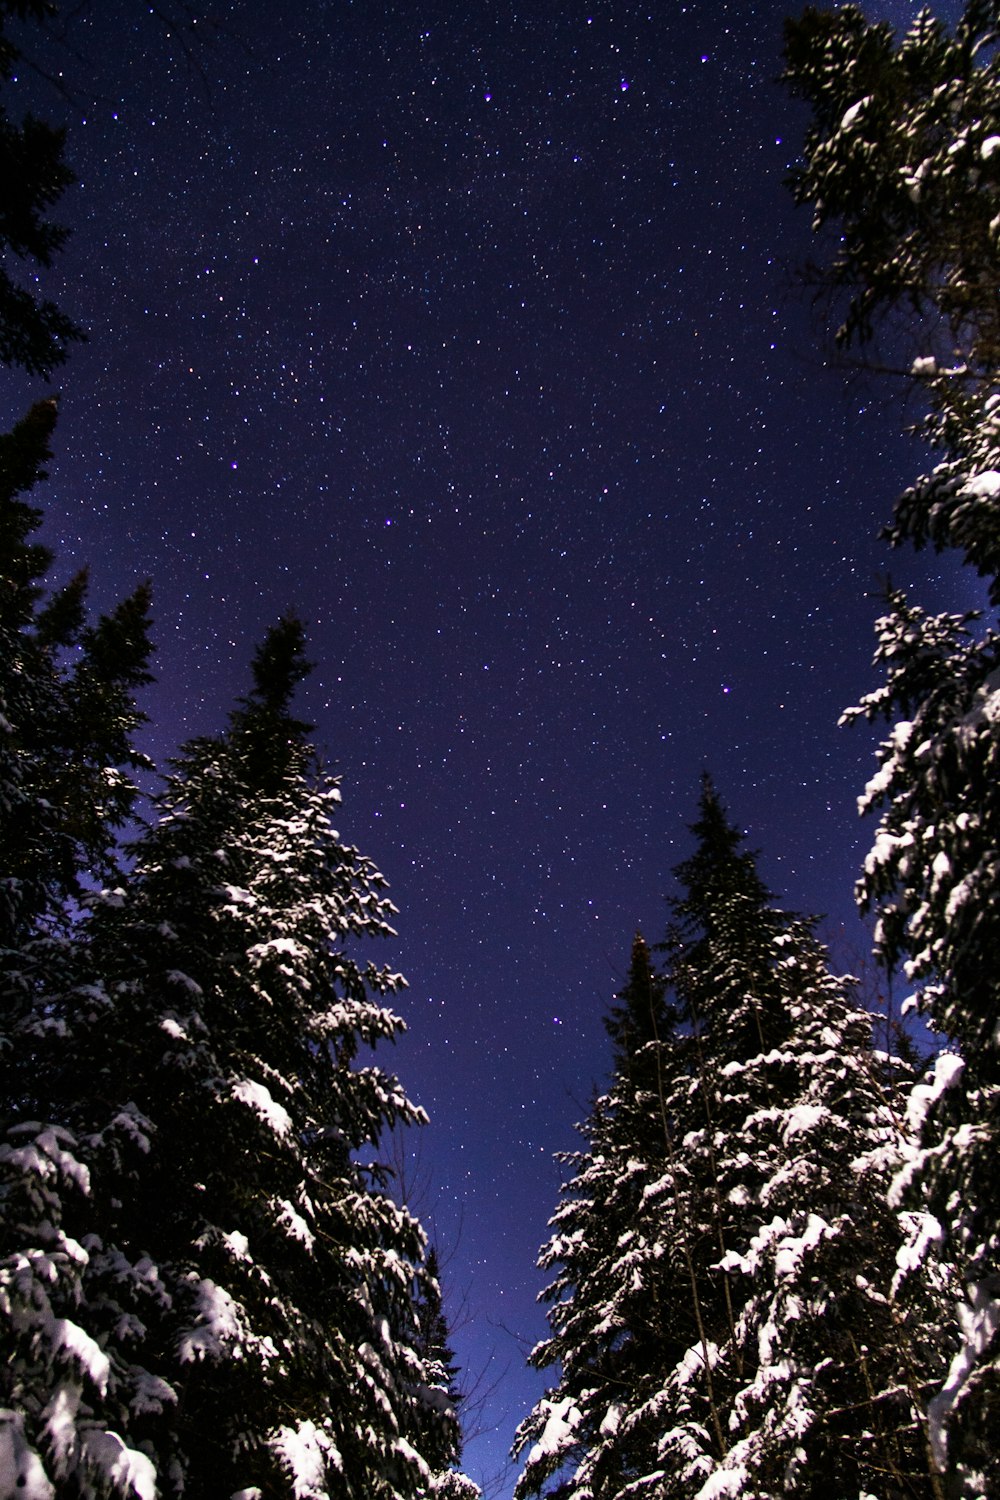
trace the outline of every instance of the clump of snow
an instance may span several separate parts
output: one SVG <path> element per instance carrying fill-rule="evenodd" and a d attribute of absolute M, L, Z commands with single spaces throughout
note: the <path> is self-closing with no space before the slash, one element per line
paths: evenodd
<path fill-rule="evenodd" d="M 270 954 L 278 955 L 282 954 L 294 958 L 300 958 L 306 956 L 306 951 L 301 943 L 286 937 L 278 937 L 256 945 L 248 951 L 252 957 L 264 957 Z"/>
<path fill-rule="evenodd" d="M 788 1113 L 783 1133 L 785 1144 L 797 1134 L 810 1132 L 830 1113 L 824 1105 L 816 1104 L 801 1104 L 792 1108 Z"/>
<path fill-rule="evenodd" d="M 617 1431 L 620 1424 L 622 1413 L 622 1406 L 616 1403 L 609 1407 L 600 1425 L 600 1432 L 604 1435 L 612 1435 Z"/>
<path fill-rule="evenodd" d="M 975 499 L 995 499 L 1000 492 L 1000 472 L 994 469 L 990 469 L 981 472 L 968 479 L 961 489 L 960 494 L 964 497 Z"/>
<path fill-rule="evenodd" d="M 303 1244 L 307 1249 L 311 1250 L 315 1242 L 315 1236 L 306 1221 L 290 1202 L 283 1200 L 278 1200 L 275 1205 L 278 1211 L 278 1221 L 290 1234 L 294 1238 Z"/>
<path fill-rule="evenodd" d="M 0 1496 L 16 1497 L 20 1500 L 54 1500 L 55 1492 L 38 1455 L 30 1448 L 24 1434 L 22 1416 L 12 1411 L 1 1411 L 0 1416 Z"/>
<path fill-rule="evenodd" d="M 964 1060 L 956 1053 L 943 1052 L 935 1060 L 929 1082 L 915 1085 L 911 1091 L 907 1107 L 907 1125 L 910 1136 L 914 1139 L 920 1138 L 926 1116 L 934 1102 L 957 1082 L 965 1067 Z"/>
<path fill-rule="evenodd" d="M 695 1500 L 719 1500 L 723 1497 L 740 1497 L 746 1493 L 748 1474 L 744 1465 L 737 1464 L 730 1467 L 718 1469 L 697 1492 Z"/>
<path fill-rule="evenodd" d="M 93 1465 L 104 1472 L 118 1491 L 138 1500 L 158 1500 L 157 1476 L 153 1463 L 143 1454 L 127 1447 L 118 1434 L 91 1429 L 85 1433 L 84 1444 L 88 1458 Z"/>
<path fill-rule="evenodd" d="M 915 1212 L 900 1215 L 901 1226 L 907 1231 L 908 1239 L 897 1251 L 896 1258 L 898 1272 L 892 1283 L 892 1295 L 897 1295 L 901 1284 L 908 1274 L 920 1268 L 930 1251 L 944 1244 L 944 1231 L 936 1217 L 928 1212 Z"/>
<path fill-rule="evenodd" d="M 98 1344 L 77 1324 L 68 1319 L 57 1319 L 53 1321 L 51 1337 L 54 1349 L 65 1352 L 70 1358 L 74 1367 L 87 1376 L 102 1394 L 106 1390 L 110 1367 L 110 1360 Z"/>
<path fill-rule="evenodd" d="M 871 102 L 872 95 L 868 95 L 859 100 L 849 108 L 844 114 L 840 123 L 840 129 L 845 130 L 850 129 L 856 122 L 863 109 Z"/>
<path fill-rule="evenodd" d="M 270 1445 L 288 1471 L 295 1500 L 327 1500 L 328 1488 L 326 1477 L 327 1468 L 332 1467 L 339 1472 L 343 1469 L 341 1457 L 331 1437 L 308 1419 L 295 1427 L 283 1426 L 271 1441 Z"/>
<path fill-rule="evenodd" d="M 528 1460 L 529 1467 L 546 1457 L 559 1453 L 572 1438 L 576 1428 L 582 1419 L 581 1413 L 571 1397 L 556 1402 L 542 1401 L 539 1406 L 547 1419 L 540 1437 L 532 1447 Z"/>
<path fill-rule="evenodd" d="M 948 1424 L 952 1412 L 968 1379 L 990 1347 L 1000 1325 L 1000 1300 L 991 1295 L 985 1286 L 979 1284 L 968 1287 L 969 1301 L 958 1308 L 961 1347 L 953 1359 L 944 1387 L 928 1404 L 928 1419 L 929 1435 L 936 1464 L 942 1473 L 947 1472 Z"/>
<path fill-rule="evenodd" d="M 291 1117 L 281 1104 L 275 1100 L 266 1086 L 251 1080 L 237 1080 L 232 1086 L 233 1097 L 248 1105 L 278 1136 L 283 1138 L 291 1132 L 292 1126 Z"/>
<path fill-rule="evenodd" d="M 831 1234 L 831 1227 L 823 1218 L 811 1212 L 808 1216 L 804 1233 L 800 1236 L 790 1235 L 781 1240 L 775 1256 L 774 1268 L 776 1278 L 793 1277 L 804 1254 L 817 1247 L 821 1240 Z"/>
<path fill-rule="evenodd" d="M 192 1273 L 188 1278 L 193 1287 L 196 1312 L 196 1324 L 182 1334 L 179 1341 L 178 1353 L 182 1363 L 220 1357 L 233 1348 L 237 1349 L 242 1345 L 245 1331 L 242 1310 L 226 1290 L 209 1279 L 198 1279 Z"/>

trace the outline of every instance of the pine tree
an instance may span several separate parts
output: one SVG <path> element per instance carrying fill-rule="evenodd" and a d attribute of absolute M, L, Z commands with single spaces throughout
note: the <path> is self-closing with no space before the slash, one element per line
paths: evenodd
<path fill-rule="evenodd" d="M 71 1132 L 51 1119 L 51 1037 L 59 1025 L 52 1001 L 74 971 L 68 914 L 87 886 L 116 873 L 115 836 L 131 814 L 137 792 L 131 774 L 146 763 L 133 747 L 133 736 L 142 719 L 134 695 L 148 680 L 148 589 L 141 588 L 108 617 L 86 624 L 86 576 L 80 575 L 45 601 L 42 590 L 53 556 L 33 538 L 42 515 L 25 497 L 43 477 L 56 415 L 54 402 L 39 404 L 0 444 L 0 1318 L 6 1356 L 0 1374 L 0 1472 L 18 1492 L 43 1497 L 53 1492 L 24 1426 L 58 1424 L 62 1417 L 39 1393 L 88 1385 L 97 1394 L 105 1383 L 106 1357 L 80 1315 L 86 1252 L 73 1231 L 73 1217 L 88 1211 L 89 1177 Z M 97 1493 L 133 1494 L 124 1445 L 95 1419 L 87 1436 L 96 1469 L 119 1480 Z"/>
<path fill-rule="evenodd" d="M 853 1001 L 850 983 L 834 978 L 810 924 L 776 908 L 710 784 L 705 781 L 693 855 L 680 866 L 666 977 L 654 980 L 643 948 L 635 950 L 629 984 L 610 1022 L 620 1041 L 613 1082 L 583 1129 L 590 1148 L 578 1157 L 541 1264 L 561 1268 L 548 1294 L 553 1335 L 532 1357 L 543 1367 L 561 1361 L 561 1379 L 518 1432 L 519 1450 L 532 1445 L 517 1493 L 569 1497 L 766 1495 L 874 1492 L 884 1496 L 937 1495 L 920 1405 L 943 1280 L 928 1257 L 911 1271 L 911 1245 L 934 1236 L 928 1216 L 902 1220 L 886 1204 L 886 1189 L 900 1146 L 888 1071 L 871 1050 L 870 1024 Z M 653 995 L 654 1033 L 634 1002 Z M 631 1090 L 638 1059 L 645 1070 L 646 1089 Z M 890 1284 L 897 1254 L 906 1296 Z"/>
<path fill-rule="evenodd" d="M 936 1493 L 916 1401 L 933 1333 L 933 1285 L 914 1283 L 906 1310 L 895 1303 L 886 1270 L 917 1225 L 903 1225 L 885 1203 L 888 1167 L 900 1145 L 888 1085 L 871 1050 L 870 1024 L 853 1000 L 850 983 L 834 977 L 811 923 L 777 908 L 708 780 L 695 826 L 696 851 L 676 872 L 681 886 L 669 972 L 697 1046 L 697 1089 L 703 1118 L 683 1143 L 700 1163 L 691 1170 L 701 1192 L 690 1216 L 702 1226 L 699 1277 L 713 1329 L 714 1402 L 719 1419 L 709 1423 L 687 1393 L 661 1443 L 678 1496 L 701 1482 L 709 1493 L 849 1493 L 869 1489 L 886 1496 Z"/>
<path fill-rule="evenodd" d="M 899 1182 L 911 1204 L 931 1211 L 944 1228 L 968 1290 L 953 1331 L 954 1358 L 943 1365 L 929 1411 L 936 1456 L 960 1494 L 1000 1488 L 995 1432 L 1000 1418 L 1000 1179 L 996 1166 L 1000 1112 L 1000 988 L 995 980 L 1000 914 L 995 895 L 1000 857 L 1000 803 L 997 798 L 1000 639 L 992 621 L 927 614 L 892 590 L 878 627 L 877 659 L 886 683 L 844 716 L 893 723 L 861 806 L 883 814 L 859 889 L 860 903 L 876 911 L 878 947 L 885 964 L 903 963 L 926 1021 L 950 1044 L 929 1082 L 915 1091 L 910 1114 L 920 1126 L 919 1151 Z M 998 506 L 1000 499 L 1000 240 L 1000 67 L 997 7 L 991 0 L 971 0 L 952 36 L 925 11 L 897 47 L 888 27 L 868 25 L 854 6 L 828 15 L 809 10 L 787 33 L 788 82 L 814 110 L 795 194 L 815 206 L 816 222 L 839 232 L 826 277 L 852 293 L 840 341 L 870 337 L 878 311 L 892 312 L 916 342 L 911 374 L 930 406 L 919 430 L 941 459 L 900 498 L 887 536 L 892 543 L 953 549 L 987 581 L 992 605 L 1000 601 Z"/>
<path fill-rule="evenodd" d="M 64 159 L 65 132 L 29 115 L 19 124 L 12 122 L 0 104 L 0 181 L 4 185 L 0 205 L 0 251 L 48 268 L 69 234 L 45 216 L 75 179 Z M 67 358 L 67 344 L 85 338 L 81 329 L 50 300 L 35 296 L 0 267 L 0 363 L 22 366 L 29 374 L 47 376 Z M 8 31 L 9 20 L 42 22 L 55 11 L 45 0 L 0 0 L 0 83 L 10 82 L 21 56 Z"/>
<path fill-rule="evenodd" d="M 83 882 L 109 878 L 115 870 L 115 836 L 130 817 L 137 790 L 129 775 L 148 763 L 134 750 L 133 737 L 143 718 L 134 701 L 137 690 L 149 682 L 148 586 L 141 587 L 111 614 L 88 626 L 85 621 L 86 573 L 81 573 L 43 603 L 43 582 L 54 560 L 50 551 L 31 538 L 41 523 L 41 511 L 24 497 L 44 478 L 56 416 L 55 402 L 42 402 L 0 442 L 0 807 L 4 834 L 0 858 L 0 950 L 18 952 L 30 934 L 57 926 L 68 899 L 79 899 Z"/>
<path fill-rule="evenodd" d="M 423 1363 L 431 1397 L 423 1430 L 431 1448 L 434 1442 L 433 1428 L 443 1412 L 459 1413 L 462 1396 L 459 1386 L 459 1371 L 450 1342 L 450 1332 L 443 1304 L 438 1256 L 432 1244 L 426 1258 L 426 1275 L 418 1288 L 415 1314 L 417 1331 L 416 1350 Z M 465 1475 L 454 1468 L 433 1473 L 425 1493 L 434 1500 L 479 1500 L 480 1488 Z M 460 1455 L 457 1447 L 451 1459 L 457 1464 Z"/>
<path fill-rule="evenodd" d="M 660 1104 L 674 1041 L 674 1020 L 643 937 L 635 935 L 628 978 L 604 1022 L 613 1046 L 614 1070 L 610 1089 L 596 1099 L 581 1130 L 587 1149 L 558 1158 L 572 1172 L 550 1226 L 554 1233 L 540 1255 L 539 1266 L 557 1273 L 545 1294 L 552 1334 L 531 1353 L 531 1364 L 543 1369 L 559 1365 L 560 1378 L 518 1430 L 514 1452 L 527 1457 L 515 1494 L 614 1496 L 655 1464 L 655 1433 L 632 1428 L 625 1442 L 621 1425 L 659 1389 L 664 1373 L 690 1341 L 691 1331 L 661 1298 L 661 1276 L 646 1279 L 646 1238 L 638 1229 L 645 1192 L 662 1175 L 667 1147 Z"/>
<path fill-rule="evenodd" d="M 1000 294 L 997 290 L 998 246 L 993 220 L 1000 205 L 1000 112 L 997 95 L 997 15 L 994 0 L 971 0 L 952 35 L 924 8 L 898 46 L 888 23 L 869 24 L 860 9 L 850 3 L 833 12 L 808 7 L 800 18 L 785 23 L 786 84 L 813 109 L 802 163 L 791 182 L 797 201 L 814 206 L 814 228 L 835 227 L 830 262 L 818 273 L 822 281 L 847 293 L 847 310 L 836 337 L 841 344 L 870 339 L 882 315 L 905 309 L 908 320 L 918 320 L 924 337 L 939 330 L 951 357 L 957 351 L 969 380 L 991 375 L 1000 359 Z"/>
<path fill-rule="evenodd" d="M 221 735 L 188 744 L 160 802 L 158 822 L 135 845 L 133 872 L 96 902 L 86 937 L 90 979 L 70 996 L 62 1015 L 72 1042 L 60 1077 L 64 1120 L 81 1144 L 91 1178 L 82 1287 L 90 1329 L 109 1362 L 99 1395 L 124 1442 L 153 1466 L 159 1496 L 401 1497 L 418 1495 L 454 1453 L 458 1433 L 446 1393 L 419 1352 L 418 1300 L 431 1294 L 424 1236 L 417 1221 L 386 1192 L 376 1154 L 383 1129 L 424 1118 L 391 1075 L 359 1060 L 360 1050 L 397 1036 L 403 1024 L 384 1002 L 404 983 L 398 975 L 350 956 L 345 941 L 392 932 L 382 876 L 330 826 L 340 789 L 318 773 L 305 726 L 290 713 L 292 692 L 305 671 L 300 625 L 288 620 L 271 632 L 254 661 L 254 686 Z M 92 1493 L 85 1463 L 93 1390 L 46 1395 L 72 1409 L 58 1432 L 37 1419 L 30 1443 L 66 1493 Z"/>

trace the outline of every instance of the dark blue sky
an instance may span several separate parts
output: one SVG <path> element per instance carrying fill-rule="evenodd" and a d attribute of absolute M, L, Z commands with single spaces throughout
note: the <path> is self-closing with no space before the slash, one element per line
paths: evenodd
<path fill-rule="evenodd" d="M 75 233 L 47 287 L 91 332 L 62 374 L 57 456 L 43 500 L 63 571 L 90 562 L 96 600 L 106 605 L 147 575 L 154 579 L 158 684 L 147 699 L 155 754 L 222 723 L 265 627 L 288 608 L 306 619 L 316 666 L 303 706 L 345 788 L 340 832 L 378 861 L 400 908 L 398 945 L 384 958 L 407 973 L 409 1034 L 392 1061 L 432 1118 L 408 1170 L 445 1262 L 460 1361 L 490 1394 L 466 1461 L 475 1478 L 491 1477 L 543 1381 L 523 1370 L 523 1352 L 544 1333 L 533 1263 L 560 1181 L 550 1154 L 566 1146 L 608 1064 L 600 1015 L 623 975 L 635 927 L 657 941 L 706 766 L 787 906 L 823 913 L 841 965 L 858 965 L 867 942 L 851 911 L 851 888 L 865 844 L 854 807 L 872 763 L 870 735 L 835 727 L 839 713 L 871 684 L 872 624 L 887 569 L 931 608 L 975 605 L 976 585 L 930 559 L 890 556 L 876 532 L 922 457 L 904 437 L 901 389 L 828 367 L 817 317 L 793 275 L 811 250 L 808 217 L 782 185 L 801 143 L 804 115 L 777 87 L 784 3 L 433 0 L 430 4 L 337 0 L 221 0 L 191 38 L 129 0 L 78 10 L 63 42 L 30 51 L 63 80 L 66 98 L 26 70 L 13 96 L 68 124 L 68 153 L 80 180 L 62 208 Z M 7 426 L 42 389 L 9 371 L 0 375 Z M 885 0 L 875 12 L 900 25 L 917 7 Z"/>

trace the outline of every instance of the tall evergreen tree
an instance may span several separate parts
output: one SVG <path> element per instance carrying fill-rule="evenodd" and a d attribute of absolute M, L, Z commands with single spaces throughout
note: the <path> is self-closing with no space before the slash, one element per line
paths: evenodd
<path fill-rule="evenodd" d="M 462 1396 L 459 1386 L 459 1371 L 450 1342 L 450 1334 L 442 1297 L 437 1249 L 431 1245 L 426 1258 L 426 1274 L 417 1290 L 415 1315 L 417 1331 L 416 1350 L 424 1365 L 426 1379 L 431 1397 L 428 1403 L 424 1431 L 428 1447 L 434 1447 L 434 1427 L 443 1411 L 460 1412 Z M 425 1493 L 428 1500 L 479 1500 L 480 1488 L 462 1472 L 453 1468 L 433 1472 Z M 456 1464 L 461 1453 L 456 1449 L 451 1457 Z"/>
<path fill-rule="evenodd" d="M 0 1425 L 0 1473 L 32 1494 L 150 1500 L 177 1497 L 416 1497 L 433 1491 L 457 1450 L 457 1427 L 441 1363 L 422 1348 L 421 1310 L 436 1296 L 421 1226 L 387 1191 L 377 1152 L 383 1129 L 424 1118 L 393 1077 L 363 1060 L 362 1050 L 398 1036 L 403 1024 L 385 1002 L 403 979 L 346 951 L 352 939 L 389 934 L 392 909 L 379 874 L 330 824 L 339 786 L 319 773 L 306 727 L 291 714 L 292 693 L 306 670 L 298 622 L 285 621 L 270 634 L 254 660 L 253 687 L 221 735 L 186 746 L 160 802 L 158 821 L 135 844 L 133 870 L 94 901 L 72 989 L 35 1009 L 53 1128 L 12 1131 L 9 1161 L 20 1186 L 5 1224 L 12 1250 L 0 1300 L 15 1354 L 3 1373 L 7 1426 Z M 50 1199 L 60 1243 L 41 1244 L 39 1222 Z M 33 1186 L 32 1215 L 19 1212 L 26 1180 Z M 66 1274 L 45 1278 L 60 1256 Z"/>
<path fill-rule="evenodd" d="M 115 835 L 128 821 L 137 791 L 130 775 L 146 763 L 133 747 L 134 732 L 144 720 L 134 701 L 137 690 L 149 681 L 148 587 L 144 585 L 111 614 L 87 625 L 85 572 L 43 601 L 44 581 L 54 561 L 50 551 L 32 538 L 41 523 L 41 511 L 25 497 L 44 477 L 56 418 L 55 402 L 41 402 L 0 443 L 0 807 L 4 833 L 0 855 L 0 947 L 11 964 L 29 936 L 58 925 L 68 899 L 79 899 L 83 881 L 107 879 L 114 871 Z"/>
<path fill-rule="evenodd" d="M 633 1422 L 627 1442 L 622 1440 L 621 1425 L 659 1390 L 665 1373 L 692 1340 L 691 1320 L 673 1317 L 674 1308 L 661 1296 L 662 1275 L 649 1278 L 642 1208 L 646 1192 L 662 1177 L 671 1121 L 661 1109 L 671 1069 L 676 1023 L 643 937 L 635 935 L 628 978 L 604 1022 L 614 1049 L 611 1087 L 596 1099 L 582 1130 L 586 1149 L 558 1158 L 571 1172 L 550 1227 L 554 1233 L 540 1255 L 539 1266 L 557 1274 L 545 1293 L 552 1335 L 532 1352 L 531 1363 L 541 1369 L 559 1365 L 559 1379 L 518 1430 L 514 1451 L 527 1457 L 515 1494 L 615 1496 L 655 1465 L 656 1431 L 640 1432 Z"/>
<path fill-rule="evenodd" d="M 562 1361 L 561 1379 L 518 1432 L 519 1450 L 529 1449 L 518 1493 L 609 1500 L 613 1497 L 874 1493 L 895 1497 L 937 1494 L 918 1402 L 935 1324 L 928 1307 L 939 1294 L 926 1275 L 897 1300 L 889 1281 L 895 1256 L 931 1229 L 919 1215 L 903 1224 L 884 1201 L 897 1138 L 888 1075 L 872 1051 L 868 1020 L 854 1004 L 849 983 L 833 977 L 809 923 L 777 910 L 710 784 L 705 782 L 693 855 L 676 870 L 680 882 L 666 976 L 654 979 L 644 947 L 634 951 L 629 983 L 610 1021 L 620 1040 L 612 1085 L 583 1128 L 589 1149 L 580 1154 L 541 1264 L 562 1268 L 548 1293 L 553 1334 L 532 1356 L 543 1367 Z M 635 1092 L 628 1081 L 641 1061 L 648 1086 Z"/>
<path fill-rule="evenodd" d="M 87 624 L 85 574 L 44 598 L 52 555 L 34 539 L 42 514 L 26 497 L 43 477 L 56 415 L 54 402 L 39 404 L 0 444 L 0 1324 L 8 1357 L 0 1370 L 0 1481 L 34 1497 L 52 1495 L 51 1485 L 24 1432 L 25 1409 L 41 1424 L 59 1421 L 37 1396 L 65 1380 L 102 1386 L 106 1359 L 79 1317 L 86 1253 L 68 1221 L 85 1208 L 90 1179 L 66 1125 L 52 1124 L 50 1035 L 59 1027 L 52 1000 L 73 972 L 68 915 L 87 885 L 115 875 L 115 836 L 132 812 L 136 791 L 132 773 L 145 763 L 132 741 L 142 719 L 134 695 L 148 680 L 148 588 L 141 588 L 109 616 Z M 106 1472 L 119 1471 L 115 1494 L 132 1494 L 122 1445 L 95 1421 L 90 1443 Z"/>
<path fill-rule="evenodd" d="M 300 625 L 288 620 L 271 632 L 254 661 L 254 685 L 222 735 L 188 745 L 161 800 L 159 821 L 137 844 L 132 875 L 98 902 L 87 934 L 93 980 L 72 1002 L 86 1014 L 67 1081 L 66 1116 L 87 1146 L 98 1239 L 91 1238 L 83 1288 L 107 1343 L 116 1338 L 120 1432 L 155 1463 L 160 1495 L 416 1496 L 456 1450 L 455 1415 L 420 1350 L 416 1295 L 430 1281 L 421 1226 L 385 1192 L 375 1154 L 384 1128 L 424 1118 L 391 1075 L 358 1060 L 359 1050 L 396 1037 L 403 1024 L 383 1001 L 403 984 L 400 976 L 349 955 L 345 941 L 392 932 L 382 876 L 330 826 L 339 787 L 318 773 L 305 728 L 291 713 L 291 694 L 305 671 Z M 56 1468 L 75 1459 L 43 1433 L 38 1450 Z"/>
<path fill-rule="evenodd" d="M 894 312 L 915 342 L 911 377 L 924 389 L 930 410 L 918 430 L 940 454 L 940 461 L 900 498 L 887 536 L 893 543 L 952 548 L 987 581 L 992 604 L 1000 602 L 1000 244 L 996 232 L 1000 203 L 1000 19 L 994 0 L 971 0 L 952 35 L 925 10 L 898 46 L 887 26 L 869 24 L 853 5 L 834 13 L 808 12 L 787 31 L 787 81 L 814 111 L 795 191 L 836 234 L 826 275 L 851 293 L 840 341 L 869 337 L 877 311 Z M 1000 1464 L 994 1435 L 1000 1422 L 1000 1184 L 1000 993 L 994 962 L 1000 939 L 997 881 L 1000 870 L 1000 696 L 997 691 L 1000 639 L 993 621 L 929 615 L 893 591 L 878 627 L 877 657 L 886 681 L 845 718 L 888 719 L 894 726 L 879 752 L 879 767 L 862 800 L 864 810 L 881 810 L 880 826 L 859 887 L 860 902 L 878 912 L 877 942 L 886 964 L 904 963 L 924 1016 L 953 1048 L 939 1060 L 932 1082 L 914 1094 L 912 1114 L 920 1124 L 920 1150 L 901 1183 L 913 1203 L 929 1207 L 944 1227 L 969 1292 L 954 1326 L 954 1358 L 943 1369 L 929 1411 L 937 1458 L 960 1493 L 1000 1490 Z"/>

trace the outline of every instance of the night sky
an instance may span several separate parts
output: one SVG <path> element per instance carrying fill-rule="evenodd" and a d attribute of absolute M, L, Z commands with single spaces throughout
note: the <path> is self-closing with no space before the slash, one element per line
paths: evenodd
<path fill-rule="evenodd" d="M 609 1061 L 600 1015 L 624 975 L 634 930 L 662 938 L 673 867 L 688 851 L 701 771 L 708 767 L 777 896 L 792 909 L 819 913 L 842 968 L 863 963 L 867 941 L 850 896 L 866 837 L 855 803 L 873 764 L 869 732 L 836 728 L 839 713 L 871 685 L 872 626 L 887 570 L 931 609 L 976 605 L 977 585 L 937 559 L 890 554 L 876 533 L 923 458 L 901 431 L 909 417 L 899 385 L 830 367 L 817 314 L 794 276 L 812 247 L 808 211 L 795 209 L 783 182 L 801 146 L 805 114 L 776 84 L 786 0 L 579 0 L 217 0 L 193 33 L 171 29 L 136 0 L 73 8 L 64 40 L 24 45 L 65 92 L 25 68 L 8 103 L 68 124 L 68 157 L 79 179 L 57 214 L 75 232 L 44 289 L 91 331 L 56 379 L 62 412 L 44 505 L 60 578 L 89 562 L 95 603 L 105 608 L 147 576 L 154 580 L 158 685 L 148 693 L 148 746 L 161 761 L 183 738 L 220 727 L 266 626 L 290 609 L 306 620 L 315 670 L 302 699 L 329 767 L 344 776 L 341 834 L 377 861 L 400 909 L 398 943 L 375 956 L 406 972 L 408 1037 L 385 1058 L 433 1121 L 408 1147 L 411 1202 L 440 1244 L 459 1360 L 486 1403 L 473 1404 L 465 1467 L 497 1497 L 510 1494 L 502 1456 L 545 1379 L 524 1370 L 524 1353 L 545 1331 L 534 1259 L 559 1188 L 552 1151 L 567 1148 Z M 47 388 L 10 370 L 0 374 L 5 429 Z M 916 10 L 905 0 L 878 0 L 867 13 L 900 25 Z"/>

